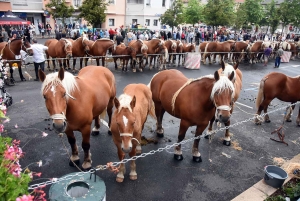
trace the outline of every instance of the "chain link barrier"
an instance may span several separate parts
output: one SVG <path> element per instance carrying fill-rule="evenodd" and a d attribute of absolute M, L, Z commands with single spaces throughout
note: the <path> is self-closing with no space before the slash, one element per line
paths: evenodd
<path fill-rule="evenodd" d="M 133 156 L 132 158 L 126 159 L 121 160 L 123 161 L 109 163 L 114 167 L 118 166 L 118 165 L 127 163 L 130 161 L 136 160 L 139 158 L 143 158 L 150 155 L 154 155 L 155 154 L 174 147 L 180 145 L 182 145 L 195 140 L 203 138 L 207 135 L 202 136 L 198 135 L 200 136 L 189 138 L 191 139 L 184 140 L 178 143 L 175 143 L 171 145 L 166 145 L 165 147 L 156 149 L 151 151 L 147 153 L 142 153 L 142 154 L 138 156 Z M 60 182 L 65 180 L 69 180 L 76 176 L 82 176 L 85 174 L 94 174 L 97 172 L 96 171 L 109 169 L 108 168 L 110 167 L 107 165 L 99 165 L 94 169 L 90 169 L 89 171 L 83 172 L 74 173 L 74 174 L 66 176 L 59 178 L 54 178 L 49 181 L 44 182 L 36 184 L 30 185 L 28 189 L 30 190 L 34 190 L 35 188 L 44 187 L 44 186 Z M 281 110 L 286 109 L 299 103 L 294 103 L 283 107 L 278 108 L 269 112 L 259 115 L 255 115 L 255 116 L 236 123 L 229 125 L 231 126 L 227 126 L 214 130 L 213 133 L 215 134 L 221 131 L 225 131 L 227 129 L 252 121 L 257 118 L 261 120 L 267 115 L 270 114 L 274 113 Z"/>

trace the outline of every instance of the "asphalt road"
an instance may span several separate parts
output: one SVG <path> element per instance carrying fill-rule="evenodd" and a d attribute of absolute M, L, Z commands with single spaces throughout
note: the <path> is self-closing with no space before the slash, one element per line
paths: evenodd
<path fill-rule="evenodd" d="M 117 176 L 107 170 L 96 172 L 105 182 L 107 190 L 107 200 L 120 200 L 124 201 L 141 200 L 151 200 L 155 201 L 162 200 L 183 201 L 191 200 L 216 201 L 230 200 L 263 178 L 264 174 L 263 170 L 264 166 L 273 164 L 273 158 L 278 156 L 288 160 L 299 153 L 300 129 L 295 123 L 297 112 L 293 113 L 293 122 L 285 124 L 284 129 L 286 135 L 285 139 L 289 146 L 270 140 L 271 132 L 282 124 L 283 110 L 270 114 L 271 124 L 264 123 L 260 126 L 255 125 L 252 121 L 236 126 L 230 130 L 233 134 L 232 140 L 238 142 L 242 150 L 238 151 L 232 147 L 226 147 L 222 143 L 223 132 L 217 133 L 210 144 L 205 138 L 200 141 L 199 150 L 202 156 L 203 163 L 193 163 L 191 151 L 192 143 L 187 143 L 182 146 L 184 160 L 179 162 L 173 159 L 173 149 L 136 160 L 138 179 L 132 182 L 129 178 L 129 164 L 126 165 L 127 173 L 123 183 L 118 183 L 114 180 Z M 41 83 L 31 80 L 24 82 L 19 82 L 19 77 L 16 71 L 17 85 L 6 88 L 13 97 L 14 103 L 8 110 L 8 115 L 12 120 L 5 125 L 7 132 L 2 135 L 7 136 L 21 140 L 25 156 L 21 161 L 22 168 L 41 159 L 44 165 L 38 168 L 35 164 L 28 167 L 33 171 L 42 172 L 42 177 L 31 183 L 38 183 L 46 181 L 52 178 L 59 178 L 66 174 L 79 171 L 77 169 L 68 165 L 68 155 L 62 142 L 66 144 L 68 151 L 70 150 L 66 137 L 60 138 L 54 131 L 44 130 L 49 128 L 50 121 L 46 121 L 49 116 L 40 92 Z M 274 69 L 274 60 L 266 68 L 260 63 L 255 65 L 243 64 L 239 67 L 243 74 L 243 89 L 238 102 L 244 104 L 236 108 L 231 119 L 232 124 L 252 117 L 256 111 L 254 102 L 259 82 L 263 76 L 272 71 L 281 72 L 291 76 L 300 75 L 300 59 L 287 63 L 282 63 L 279 69 Z M 147 138 L 153 138 L 158 140 L 157 144 L 150 143 L 142 147 L 142 152 L 146 153 L 176 142 L 179 125 L 179 120 L 165 113 L 163 124 L 165 131 L 165 138 L 157 139 L 153 130 L 155 126 L 155 121 L 149 117 L 144 128 L 143 135 Z M 111 136 L 107 135 L 107 128 L 101 124 L 101 134 L 97 136 L 91 136 L 91 149 L 93 165 L 103 165 L 109 162 L 118 161 L 117 152 Z M 157 69 L 151 71 L 147 68 L 144 73 L 123 73 L 119 70 L 115 70 L 111 63 L 109 67 L 115 75 L 117 86 L 117 97 L 121 94 L 124 87 L 131 83 L 141 83 L 148 84 Z M 217 63 L 212 65 L 201 65 L 201 70 L 189 70 L 182 67 L 177 68 L 189 78 L 194 78 L 213 73 L 220 67 Z M 270 111 L 288 104 L 275 99 L 269 108 Z M 196 127 L 191 127 L 187 132 L 186 139 L 193 137 L 192 131 Z M 33 66 L 28 66 L 25 70 L 34 76 Z M 81 135 L 77 131 L 77 146 L 81 146 Z M 79 148 L 81 160 L 83 159 L 83 151 Z M 48 137 L 42 137 L 42 132 L 48 133 Z"/>

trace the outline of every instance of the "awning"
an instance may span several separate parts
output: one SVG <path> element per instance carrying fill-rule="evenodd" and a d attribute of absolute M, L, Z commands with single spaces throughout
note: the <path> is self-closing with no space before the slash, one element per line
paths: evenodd
<path fill-rule="evenodd" d="M 0 25 L 29 25 L 32 23 L 29 21 L 27 21 L 20 18 L 15 15 L 10 11 L 7 12 L 3 15 L 0 17 Z"/>

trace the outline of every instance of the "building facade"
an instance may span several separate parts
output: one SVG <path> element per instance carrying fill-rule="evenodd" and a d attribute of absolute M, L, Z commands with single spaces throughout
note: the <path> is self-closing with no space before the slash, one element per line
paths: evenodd
<path fill-rule="evenodd" d="M 126 8 L 126 1 L 124 0 L 108 0 L 108 5 L 106 13 L 106 20 L 103 24 L 102 22 L 101 28 L 105 29 L 121 27 L 121 26 L 125 27 L 126 26 L 125 22 Z"/>

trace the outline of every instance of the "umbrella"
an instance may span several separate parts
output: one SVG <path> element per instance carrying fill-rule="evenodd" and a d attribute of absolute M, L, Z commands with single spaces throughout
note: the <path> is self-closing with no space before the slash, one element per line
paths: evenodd
<path fill-rule="evenodd" d="M 29 21 L 27 21 L 20 18 L 15 15 L 10 11 L 7 12 L 3 15 L 0 17 L 0 25 L 29 25 L 32 23 Z"/>

